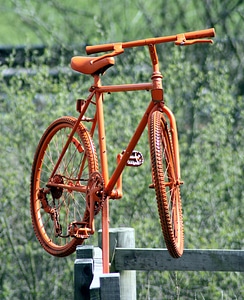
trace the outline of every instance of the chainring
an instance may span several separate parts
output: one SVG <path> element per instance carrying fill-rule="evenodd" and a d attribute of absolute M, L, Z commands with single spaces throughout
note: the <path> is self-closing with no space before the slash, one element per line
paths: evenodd
<path fill-rule="evenodd" d="M 91 197 L 94 197 L 94 214 L 97 215 L 101 209 L 103 205 L 105 199 L 104 190 L 104 181 L 102 175 L 98 172 L 93 172 L 90 177 L 88 181 L 86 195 L 87 210 L 90 211 L 91 199 Z"/>

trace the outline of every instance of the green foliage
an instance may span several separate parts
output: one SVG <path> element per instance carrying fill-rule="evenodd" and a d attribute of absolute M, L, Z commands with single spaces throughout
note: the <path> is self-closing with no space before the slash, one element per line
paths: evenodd
<path fill-rule="evenodd" d="M 198 248 L 243 249 L 244 237 L 242 226 L 243 215 L 244 139 L 243 128 L 244 120 L 243 77 L 240 68 L 243 58 L 241 44 L 233 40 L 242 31 L 243 5 L 238 1 L 225 2 L 211 1 L 212 9 L 209 1 L 188 1 L 185 9 L 186 1 L 158 1 L 156 6 L 154 1 L 115 1 L 113 5 L 108 1 L 96 1 L 91 10 L 88 1 L 51 1 L 45 2 L 20 0 L 1 3 L 1 9 L 8 13 L 0 21 L 6 33 L 2 34 L 4 43 L 44 42 L 51 45 L 58 43 L 68 48 L 71 43 L 101 43 L 107 41 L 126 40 L 173 33 L 216 25 L 218 34 L 227 41 L 218 41 L 214 46 L 204 45 L 182 48 L 167 45 L 159 46 L 159 57 L 163 68 L 166 104 L 175 113 L 179 131 L 182 177 L 185 183 L 182 187 L 186 248 Z M 0 299 L 73 299 L 73 264 L 75 256 L 59 259 L 51 257 L 42 250 L 34 235 L 31 224 L 29 208 L 29 184 L 32 161 L 38 141 L 47 126 L 55 119 L 63 115 L 76 115 L 75 100 L 86 96 L 91 80 L 81 75 L 78 81 L 74 81 L 63 58 L 60 65 L 64 71 L 56 78 L 50 76 L 50 66 L 45 63 L 51 55 L 49 50 L 33 64 L 27 61 L 24 69 L 18 69 L 18 74 L 7 83 L 1 76 L 0 81 L 0 248 L 1 257 L 0 278 Z M 151 175 L 147 131 L 136 148 L 144 154 L 145 162 L 140 168 L 126 168 L 123 177 L 124 197 L 119 201 L 111 201 L 110 206 L 111 227 L 128 226 L 136 228 L 136 247 L 165 247 L 158 219 L 154 191 L 147 187 L 151 182 Z M 242 273 L 176 272 L 137 272 L 138 299 L 244 299 Z M 134 92 L 108 95 L 104 99 L 110 169 L 111 174 L 116 164 L 116 157 L 125 147 L 147 105 L 149 92 Z M 117 59 L 116 66 L 110 69 L 103 78 L 103 84 L 147 81 L 150 76 L 147 49 L 129 50 Z M 11 14 L 19 32 L 7 20 Z M 14 52 L 9 61 L 9 66 L 13 66 Z M 96 237 L 86 242 L 96 244 Z M 1 72 L 6 71 L 7 66 L 1 66 Z"/>
<path fill-rule="evenodd" d="M 29 188 L 31 167 L 37 142 L 48 123 L 61 114 L 65 114 L 67 103 L 71 103 L 71 98 L 67 97 L 68 92 L 67 76 L 62 78 L 59 83 L 51 81 L 48 75 L 48 67 L 35 65 L 29 71 L 36 72 L 35 76 L 25 73 L 12 79 L 9 86 L 1 80 L 1 104 L 0 109 L 1 121 L 0 145 L 1 149 L 0 153 L 1 169 L 0 181 L 1 213 L 1 251 L 5 263 L 1 265 L 0 275 L 1 281 L 1 299 L 41 299 L 45 298 L 58 299 L 62 295 L 69 299 L 69 293 L 66 286 L 61 284 L 64 275 L 68 286 L 72 286 L 72 278 L 70 274 L 73 268 L 72 258 L 65 259 L 55 265 L 55 259 L 47 257 L 36 241 L 32 228 L 29 209 Z M 46 281 L 47 275 L 55 272 L 55 279 Z M 51 288 L 46 288 L 49 283 Z"/>
<path fill-rule="evenodd" d="M 196 63 L 188 64 L 187 49 L 175 49 L 171 54 L 171 59 L 167 66 L 165 73 L 165 102 L 176 114 L 179 130 L 181 156 L 182 178 L 185 183 L 182 187 L 182 195 L 185 229 L 185 248 L 242 249 L 244 240 L 242 226 L 243 210 L 240 205 L 243 201 L 242 179 L 243 175 L 243 131 L 239 130 L 243 121 L 240 99 L 236 99 L 233 87 L 229 83 L 228 70 L 219 69 L 218 64 L 210 63 L 210 57 L 203 66 Z M 154 195 L 148 188 L 151 179 L 150 168 L 146 163 L 138 170 L 132 169 L 126 170 L 123 178 L 124 186 L 124 196 L 123 200 L 111 204 L 111 225 L 130 226 L 136 228 L 136 247 L 163 247 L 163 242 L 157 217 L 157 210 Z M 229 300 L 233 297 L 240 297 L 243 293 L 240 282 L 244 275 L 238 274 L 228 274 L 237 285 L 238 291 L 224 280 L 227 274 L 209 273 L 193 273 L 185 274 L 181 272 L 160 274 L 156 272 L 146 274 L 138 272 L 138 299 L 144 299 L 150 296 L 160 300 L 165 294 L 174 299 L 202 298 L 207 299 L 222 297 Z M 120 96 L 118 102 L 108 103 L 109 112 L 117 121 L 115 125 L 108 122 L 111 128 L 110 135 L 115 135 L 111 142 L 115 149 L 120 139 L 118 132 L 124 131 L 122 137 L 131 136 L 134 128 L 134 114 L 137 119 L 146 103 L 147 95 L 137 96 L 125 97 Z M 149 160 L 147 135 L 137 147 L 145 156 L 145 162 Z M 176 282 L 171 280 L 173 276 L 181 278 Z M 135 65 L 144 64 L 134 60 Z M 128 117 L 129 112 L 133 112 L 132 116 Z"/>

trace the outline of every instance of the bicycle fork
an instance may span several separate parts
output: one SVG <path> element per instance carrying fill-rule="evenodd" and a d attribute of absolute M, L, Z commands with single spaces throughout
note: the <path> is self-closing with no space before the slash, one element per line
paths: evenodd
<path fill-rule="evenodd" d="M 172 112 L 168 107 L 164 105 L 162 108 L 163 113 L 165 113 L 169 120 L 170 126 L 170 130 L 172 138 L 173 148 L 175 160 L 175 169 L 176 185 L 179 185 L 183 183 L 180 179 L 181 178 L 180 165 L 179 153 L 178 136 L 176 122 L 175 118 Z"/>

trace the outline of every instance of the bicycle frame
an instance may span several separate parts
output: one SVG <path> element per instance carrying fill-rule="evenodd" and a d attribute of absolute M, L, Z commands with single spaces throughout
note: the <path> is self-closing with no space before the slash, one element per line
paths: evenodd
<path fill-rule="evenodd" d="M 177 179 L 180 180 L 179 152 L 176 122 L 173 114 L 168 107 L 164 105 L 163 98 L 159 101 L 151 100 L 148 106 L 128 144 L 123 154 L 118 160 L 118 164 L 110 178 L 108 172 L 108 167 L 107 156 L 104 121 L 103 110 L 103 93 L 122 92 L 140 90 L 149 90 L 153 91 L 153 83 L 145 83 L 131 84 L 111 86 L 100 86 L 100 80 L 95 80 L 98 84 L 91 87 L 94 89 L 96 97 L 96 104 L 97 108 L 96 115 L 98 128 L 99 140 L 100 155 L 101 161 L 101 169 L 104 180 L 105 186 L 105 194 L 110 198 L 114 199 L 118 199 L 122 197 L 121 186 L 114 190 L 114 188 L 120 177 L 132 152 L 135 148 L 144 130 L 147 125 L 150 114 L 155 110 L 160 110 L 167 115 L 170 122 L 170 129 L 172 133 L 173 139 L 174 149 L 176 150 L 174 154 L 177 159 L 177 163 L 175 171 Z"/>
<path fill-rule="evenodd" d="M 94 76 L 94 83 L 90 89 L 91 93 L 88 98 L 84 101 L 84 107 L 82 107 L 77 123 L 81 121 L 95 93 L 96 105 L 96 111 L 94 119 L 95 121 L 91 129 L 91 135 L 93 135 L 96 126 L 97 124 L 100 154 L 101 164 L 101 171 L 104 181 L 106 199 L 118 199 L 122 197 L 122 173 L 131 154 L 139 140 L 148 123 L 149 118 L 152 112 L 156 110 L 161 110 L 168 118 L 172 135 L 173 148 L 175 151 L 174 156 L 176 160 L 175 171 L 177 182 L 180 182 L 180 175 L 179 152 L 177 131 L 175 117 L 168 107 L 164 105 L 162 81 L 162 76 L 159 70 L 157 53 L 154 45 L 149 45 L 150 55 L 153 67 L 152 82 L 148 83 L 126 84 L 118 85 L 102 86 L 99 74 Z M 104 93 L 124 92 L 133 91 L 139 91 L 146 90 L 151 91 L 151 100 L 123 154 L 124 155 L 118 155 L 117 164 L 111 177 L 109 177 L 107 152 L 106 145 L 106 137 L 104 121 L 103 102 L 103 97 Z M 103 265 L 105 273 L 109 272 L 109 208 L 108 201 L 105 201 L 102 211 L 102 230 Z M 117 188 L 113 188 L 117 185 Z"/>
<path fill-rule="evenodd" d="M 135 148 L 147 124 L 149 128 L 149 142 L 152 172 L 152 183 L 148 186 L 155 189 L 156 198 L 162 231 L 168 250 L 175 259 L 183 255 L 184 245 L 184 238 L 180 190 L 181 179 L 180 170 L 178 141 L 176 123 L 173 113 L 164 103 L 164 98 L 162 80 L 163 76 L 160 72 L 156 48 L 156 44 L 172 42 L 179 46 L 213 42 L 209 37 L 215 36 L 214 28 L 204 30 L 189 32 L 170 36 L 153 38 L 128 42 L 105 44 L 85 47 L 87 54 L 103 52 L 110 52 L 100 56 L 90 57 L 75 56 L 71 59 L 71 68 L 81 73 L 93 76 L 94 81 L 86 100 L 78 99 L 77 104 L 78 118 L 71 116 L 64 116 L 52 122 L 44 133 L 38 145 L 34 158 L 31 177 L 31 212 L 32 222 L 36 236 L 44 249 L 49 253 L 55 256 L 65 256 L 70 254 L 74 251 L 75 247 L 95 232 L 94 217 L 102 209 L 102 237 L 103 273 L 109 273 L 109 199 L 118 199 L 122 197 L 122 174 L 126 165 L 131 166 L 141 166 L 144 157 Z M 147 91 L 151 93 L 148 105 L 126 147 L 117 157 L 117 163 L 111 175 L 109 173 L 103 105 L 104 93 L 110 93 L 136 91 Z M 113 66 L 115 62 L 113 57 L 122 54 L 125 48 L 148 46 L 152 67 L 151 82 L 103 86 L 100 77 L 109 67 Z M 96 130 L 98 134 L 98 143 L 100 154 L 98 160 L 92 138 Z M 79 211 L 81 207 L 76 192 L 82 193 L 82 208 L 84 214 Z M 49 179 L 45 178 L 54 164 Z M 92 112 L 92 118 L 85 117 Z M 81 123 L 90 122 L 87 127 Z"/>
<path fill-rule="evenodd" d="M 159 70 L 158 59 L 156 48 L 156 44 L 171 42 L 175 42 L 176 45 L 191 45 L 197 43 L 214 43 L 209 39 L 202 39 L 205 37 L 209 38 L 215 36 L 214 28 L 190 32 L 171 36 L 155 38 L 122 43 L 116 43 L 92 46 L 87 46 L 86 49 L 87 54 L 102 52 L 107 51 L 113 51 L 93 59 L 90 63 L 92 64 L 96 61 L 102 60 L 103 58 L 116 56 L 124 52 L 124 48 L 129 48 L 141 46 L 148 46 L 153 69 L 152 78 L 152 83 L 146 83 L 130 84 L 120 85 L 102 86 L 99 75 L 94 75 L 94 85 L 90 88 L 91 93 L 80 108 L 80 115 L 77 120 L 77 122 L 68 138 L 68 139 L 54 168 L 50 178 L 54 176 L 61 161 L 72 139 L 74 134 L 86 111 L 95 93 L 97 110 L 94 124 L 98 123 L 99 142 L 102 174 L 105 184 L 105 192 L 107 197 L 114 198 L 120 198 L 120 188 L 113 192 L 113 189 L 123 170 L 129 157 L 138 141 L 147 123 L 150 113 L 155 109 L 161 109 L 167 116 L 170 122 L 170 127 L 173 137 L 172 141 L 175 151 L 175 157 L 176 163 L 175 170 L 178 182 L 180 179 L 180 173 L 177 132 L 175 120 L 172 112 L 164 105 L 163 98 L 162 76 Z M 105 134 L 103 110 L 103 94 L 106 93 L 130 91 L 136 90 L 151 90 L 152 100 L 149 105 L 123 155 L 119 160 L 118 164 L 113 174 L 109 180 L 108 169 Z M 83 188 L 76 187 L 75 190 L 84 192 Z M 48 186 L 56 186 L 54 183 L 50 182 Z M 91 132 L 95 131 L 95 125 L 93 125 Z M 63 186 L 59 184 L 60 188 Z"/>

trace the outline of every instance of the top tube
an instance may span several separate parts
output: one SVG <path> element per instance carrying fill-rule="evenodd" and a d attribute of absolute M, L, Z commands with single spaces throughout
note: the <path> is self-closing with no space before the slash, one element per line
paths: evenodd
<path fill-rule="evenodd" d="M 213 37 L 215 36 L 215 32 L 214 28 L 210 28 L 210 29 L 201 30 L 168 36 L 163 37 L 153 38 L 146 39 L 120 43 L 113 43 L 91 46 L 87 46 L 86 49 L 87 54 L 91 54 L 95 53 L 111 51 L 116 50 L 114 49 L 118 47 L 122 49 L 142 46 L 149 45 L 153 45 L 162 43 L 173 42 L 175 41 L 176 45 L 190 45 L 195 43 L 208 42 L 213 42 L 210 40 L 202 40 L 200 39 Z"/>

